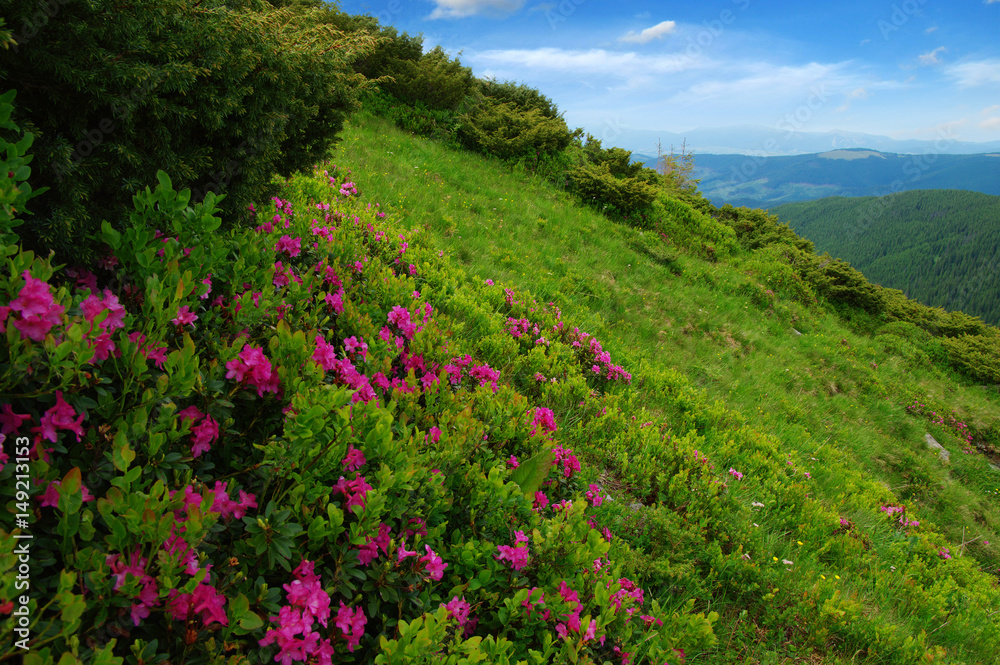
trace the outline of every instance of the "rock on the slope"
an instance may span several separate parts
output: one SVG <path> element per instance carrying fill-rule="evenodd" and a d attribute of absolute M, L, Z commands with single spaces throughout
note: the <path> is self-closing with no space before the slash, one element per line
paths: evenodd
<path fill-rule="evenodd" d="M 938 451 L 940 457 L 946 462 L 950 462 L 950 453 L 941 444 L 937 442 L 931 434 L 927 433 L 925 436 L 926 443 L 928 448 L 935 449 Z"/>

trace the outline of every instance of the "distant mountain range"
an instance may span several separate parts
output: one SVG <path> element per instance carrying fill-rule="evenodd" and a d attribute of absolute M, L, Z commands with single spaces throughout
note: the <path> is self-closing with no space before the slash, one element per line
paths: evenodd
<path fill-rule="evenodd" d="M 605 147 L 618 146 L 643 155 L 655 155 L 658 141 L 666 153 L 671 145 L 678 148 L 686 142 L 687 149 L 695 152 L 696 156 L 704 154 L 722 154 L 755 155 L 768 157 L 809 154 L 841 149 L 862 148 L 883 152 L 903 154 L 970 154 L 1000 151 L 1000 140 L 988 142 L 971 142 L 955 140 L 945 135 L 933 140 L 898 140 L 885 136 L 843 131 L 817 132 L 788 131 L 761 126 L 750 125 L 724 128 L 697 128 L 684 133 L 608 128 L 594 136 L 602 140 Z"/>
<path fill-rule="evenodd" d="M 943 154 L 937 153 L 903 154 L 853 148 L 803 155 L 766 157 L 732 154 L 694 154 L 695 176 L 700 179 L 699 190 L 716 205 L 730 204 L 755 208 L 769 208 L 783 203 L 812 200 L 830 196 L 880 196 L 896 192 L 923 189 L 962 189 L 1000 196 L 1000 150 L 983 154 Z M 656 157 L 644 155 L 634 155 L 649 166 L 655 166 Z"/>

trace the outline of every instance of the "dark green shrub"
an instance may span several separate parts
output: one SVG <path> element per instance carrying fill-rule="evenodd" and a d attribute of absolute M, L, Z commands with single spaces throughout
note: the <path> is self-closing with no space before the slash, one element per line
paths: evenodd
<path fill-rule="evenodd" d="M 279 9 L 258 0 L 139 0 L 126 4 L 104 1 L 65 0 L 58 3 L 58 19 L 32 24 L 39 5 L 33 0 L 11 0 L 6 12 L 19 47 L 5 51 L 0 62 L 0 75 L 20 91 L 15 121 L 37 136 L 35 184 L 52 188 L 35 202 L 36 217 L 21 236 L 28 247 L 85 250 L 102 217 L 121 229 L 134 195 L 163 168 L 179 187 L 192 187 L 196 201 L 208 190 L 227 195 L 220 207 L 231 222 L 267 189 L 274 174 L 286 175 L 315 163 L 329 148 L 354 102 L 363 78 L 351 69 L 352 61 L 374 45 L 374 38 L 361 32 L 346 35 L 329 24 L 336 16 L 326 9 L 301 6 Z"/>
<path fill-rule="evenodd" d="M 574 137 L 561 117 L 551 117 L 536 108 L 523 108 L 512 102 L 498 102 L 486 97 L 475 108 L 459 117 L 458 138 L 467 149 L 509 160 L 555 154 L 565 149 Z"/>
<path fill-rule="evenodd" d="M 651 185 L 635 177 L 615 177 L 608 162 L 597 165 L 588 163 L 577 167 L 568 172 L 569 189 L 585 201 L 599 208 L 609 208 L 621 215 L 640 213 L 648 208 L 656 198 L 656 189 Z"/>

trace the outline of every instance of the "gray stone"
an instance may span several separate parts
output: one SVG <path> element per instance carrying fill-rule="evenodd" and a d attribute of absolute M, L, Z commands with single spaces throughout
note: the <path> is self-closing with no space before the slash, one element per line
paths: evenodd
<path fill-rule="evenodd" d="M 928 448 L 935 449 L 937 450 L 940 457 L 946 462 L 950 462 L 950 453 L 941 444 L 937 442 L 931 434 L 927 433 L 925 436 L 926 443 Z"/>

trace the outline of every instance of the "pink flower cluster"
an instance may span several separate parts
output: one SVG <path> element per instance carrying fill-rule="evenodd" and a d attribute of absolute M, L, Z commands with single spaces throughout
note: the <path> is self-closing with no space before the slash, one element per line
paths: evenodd
<path fill-rule="evenodd" d="M 426 553 L 418 559 L 418 562 L 423 564 L 429 580 L 440 581 L 443 577 L 444 570 L 447 568 L 448 564 L 443 562 L 443 560 L 439 555 L 435 553 L 429 545 L 425 545 L 425 549 Z"/>
<path fill-rule="evenodd" d="M 18 318 L 12 324 L 20 331 L 22 339 L 42 342 L 53 327 L 62 323 L 62 317 L 66 307 L 55 303 L 50 285 L 44 281 L 33 277 L 26 269 L 22 275 L 25 282 L 18 295 L 8 306 L 0 307 L 0 332 L 6 332 L 5 323 L 11 312 L 17 312 Z"/>
<path fill-rule="evenodd" d="M 389 324 L 393 324 L 400 332 L 406 340 L 412 340 L 415 334 L 421 331 L 422 327 L 416 322 L 411 320 L 411 314 L 409 310 L 401 306 L 396 305 L 392 308 L 387 317 Z M 430 317 L 425 316 L 425 321 Z"/>
<path fill-rule="evenodd" d="M 554 419 L 554 415 L 551 409 L 539 407 L 535 409 L 530 436 L 534 436 L 539 427 L 546 433 L 551 433 L 557 431 L 557 426 Z"/>
<path fill-rule="evenodd" d="M 226 363 L 227 372 L 226 379 L 234 379 L 239 383 L 245 382 L 250 386 L 256 388 L 259 396 L 263 396 L 264 392 L 272 392 L 277 393 L 280 387 L 277 372 L 273 370 L 271 363 L 265 356 L 261 348 L 250 344 L 245 344 L 238 357 Z"/>
<path fill-rule="evenodd" d="M 359 547 L 358 559 L 361 564 L 366 566 L 379 557 L 379 549 L 383 554 L 387 554 L 391 540 L 390 536 L 391 530 L 387 524 L 381 522 L 377 535 L 369 538 L 367 542 Z"/>
<path fill-rule="evenodd" d="M 583 609 L 583 603 L 579 601 L 579 593 L 574 590 L 564 580 L 560 582 L 558 592 L 559 596 L 563 603 L 569 606 L 570 612 L 559 614 L 566 619 L 557 623 L 556 631 L 559 636 L 566 640 L 570 640 L 570 633 L 582 634 L 583 643 L 595 639 L 596 633 L 596 620 L 592 620 L 586 628 L 581 625 L 580 614 Z M 601 641 L 602 646 L 605 639 L 603 635 Z"/>
<path fill-rule="evenodd" d="M 225 609 L 226 597 L 213 586 L 206 582 L 201 582 L 192 593 L 181 593 L 174 589 L 170 590 L 168 595 L 167 608 L 173 618 L 179 621 L 188 621 L 200 616 L 204 627 L 208 627 L 212 622 L 217 622 L 224 626 L 229 624 Z"/>
<path fill-rule="evenodd" d="M 92 324 L 101 313 L 108 311 L 107 316 L 99 324 L 99 328 L 102 332 L 89 342 L 96 353 L 90 362 L 106 360 L 113 353 L 117 351 L 114 343 L 111 338 L 111 333 L 115 330 L 124 327 L 125 309 L 119 302 L 117 297 L 109 289 L 105 289 L 101 298 L 92 293 L 81 302 L 81 310 L 86 321 Z"/>
<path fill-rule="evenodd" d="M 320 365 L 324 370 L 336 372 L 338 381 L 353 389 L 352 401 L 367 403 L 377 398 L 367 376 L 360 373 L 348 358 L 338 358 L 336 348 L 325 340 L 321 334 L 317 334 L 315 341 L 315 349 L 312 356 L 313 361 Z M 360 344 L 354 336 L 343 341 L 348 350 L 360 351 L 361 356 L 367 355 L 367 345 L 362 342 Z"/>
<path fill-rule="evenodd" d="M 291 583 L 283 585 L 288 603 L 279 610 L 279 615 L 270 617 L 271 622 L 278 624 L 277 628 L 271 627 L 259 641 L 259 646 L 264 647 L 277 643 L 279 650 L 273 661 L 288 665 L 294 662 L 304 662 L 312 660 L 325 665 L 331 665 L 334 650 L 330 639 L 321 639 L 319 633 L 313 630 L 315 623 L 327 628 L 331 613 L 331 600 L 329 594 L 323 590 L 319 576 L 314 573 L 314 563 L 304 559 L 293 572 L 294 579 Z M 363 634 L 366 620 L 359 607 L 357 615 L 345 606 L 341 600 L 341 607 L 335 623 L 348 641 L 348 647 L 352 652 Z"/>
<path fill-rule="evenodd" d="M 640 606 L 644 603 L 644 591 L 633 582 L 627 578 L 621 578 L 617 581 L 620 586 L 619 590 L 611 595 L 611 601 L 615 606 L 616 610 L 620 610 L 622 605 L 630 599 Z"/>
<path fill-rule="evenodd" d="M 184 409 L 177 414 L 182 423 L 188 420 L 192 421 L 190 426 L 191 436 L 191 447 L 192 455 L 196 458 L 211 449 L 211 445 L 219 439 L 219 424 L 212 416 L 201 413 L 197 407 L 191 406 Z"/>
<path fill-rule="evenodd" d="M 601 507 L 604 498 L 600 495 L 600 489 L 598 485 L 594 484 L 589 484 L 588 490 L 586 493 L 586 497 L 591 503 L 592 507 Z"/>
<path fill-rule="evenodd" d="M 203 494 L 199 494 L 189 485 L 183 489 L 184 494 L 183 507 L 174 514 L 179 521 L 186 521 L 188 512 L 192 506 L 199 506 L 206 500 L 211 500 L 210 512 L 216 513 L 225 519 L 232 518 L 241 519 L 245 516 L 248 509 L 258 507 L 254 495 L 241 490 L 239 492 L 239 501 L 234 501 L 230 496 L 227 489 L 228 482 L 216 481 L 213 488 L 204 490 Z M 172 497 L 177 492 L 170 492 Z"/>
<path fill-rule="evenodd" d="M 117 591 L 126 583 L 128 576 L 134 577 L 137 581 L 139 588 L 138 594 L 134 596 L 131 608 L 131 617 L 135 626 L 139 625 L 141 621 L 149 616 L 151 608 L 159 605 L 158 593 L 156 579 L 147 573 L 148 558 L 142 557 L 138 546 L 132 553 L 128 560 L 124 560 L 119 554 L 107 555 L 105 561 L 111 571 L 112 576 L 115 580 L 112 590 Z"/>
<path fill-rule="evenodd" d="M 577 350 L 581 364 L 585 366 L 590 365 L 592 373 L 597 377 L 612 381 L 623 381 L 631 384 L 632 375 L 619 365 L 613 364 L 609 353 L 603 350 L 602 346 L 596 338 L 591 337 L 588 333 L 582 332 L 577 327 L 566 336 L 566 341 Z"/>
<path fill-rule="evenodd" d="M 734 468 L 730 467 L 728 473 L 732 476 L 738 480 L 742 480 L 744 476 L 744 474 L 740 472 L 735 470 Z"/>
<path fill-rule="evenodd" d="M 578 458 L 574 455 L 572 450 L 558 444 L 553 450 L 555 457 L 552 464 L 557 466 L 561 464 L 564 478 L 569 479 L 575 471 L 580 471 L 581 467 Z"/>
<path fill-rule="evenodd" d="M 189 485 L 184 488 L 182 506 L 174 513 L 178 523 L 162 546 L 169 558 L 181 564 L 185 573 L 194 577 L 201 569 L 196 552 L 188 544 L 182 536 L 191 506 L 201 506 L 207 499 L 212 502 L 209 512 L 218 514 L 223 517 L 242 517 L 248 508 L 257 508 L 255 497 L 240 490 L 240 502 L 232 501 L 226 490 L 226 483 L 216 482 L 215 488 L 199 494 Z M 119 591 L 127 584 L 129 575 L 138 581 L 138 593 L 129 584 L 126 588 L 132 591 L 131 617 L 135 626 L 150 615 L 150 610 L 160 604 L 157 581 L 147 570 L 149 562 L 136 547 L 127 561 L 120 554 L 108 555 L 105 560 L 116 580 L 112 590 Z M 200 617 L 203 627 L 207 627 L 213 623 L 228 625 L 228 620 L 225 610 L 225 596 L 210 584 L 208 574 L 191 592 L 182 593 L 176 589 L 171 589 L 167 597 L 167 610 L 174 620 L 186 621 Z M 206 573 L 212 567 L 208 564 L 205 568 Z M 179 492 L 171 492 L 171 498 Z"/>
<path fill-rule="evenodd" d="M 167 358 L 167 345 L 154 342 L 147 342 L 146 336 L 139 332 L 132 332 L 128 337 L 131 342 L 137 345 L 139 352 L 148 360 L 152 360 L 158 369 L 164 369 L 164 363 Z"/>
<path fill-rule="evenodd" d="M 359 474 L 353 480 L 347 481 L 342 475 L 337 483 L 333 485 L 333 490 L 345 496 L 346 500 L 344 508 L 349 509 L 353 506 L 359 506 L 362 510 L 366 507 L 367 493 L 374 488 L 367 484 L 365 477 Z"/>
<path fill-rule="evenodd" d="M 906 514 L 906 510 L 904 506 L 886 505 L 880 506 L 880 511 L 886 513 L 888 517 L 892 518 L 893 515 L 900 514 L 897 523 L 902 527 L 912 527 L 919 526 L 920 522 L 916 520 L 908 520 Z"/>
<path fill-rule="evenodd" d="M 299 256 L 301 252 L 301 238 L 297 237 L 293 238 L 286 234 L 279 239 L 275 245 L 274 250 L 277 253 L 284 253 L 288 256 L 293 258 Z"/>
<path fill-rule="evenodd" d="M 174 319 L 171 322 L 178 326 L 182 326 L 194 323 L 199 317 L 190 310 L 189 306 L 186 305 L 178 308 L 177 312 Z"/>
<path fill-rule="evenodd" d="M 495 393 L 498 389 L 498 382 L 501 374 L 487 365 L 474 365 L 471 356 L 467 354 L 465 356 L 452 358 L 449 364 L 445 365 L 444 369 L 448 374 L 450 383 L 454 386 L 460 386 L 464 374 L 479 382 L 479 386 L 490 385 Z"/>
<path fill-rule="evenodd" d="M 452 600 L 447 603 L 442 603 L 440 607 L 444 607 L 449 611 L 449 616 L 457 621 L 465 637 L 470 636 L 474 630 L 475 626 L 478 621 L 477 619 L 470 619 L 471 607 L 464 597 L 455 596 Z"/>
<path fill-rule="evenodd" d="M 80 442 L 83 433 L 82 424 L 86 414 L 77 414 L 71 405 L 64 401 L 62 391 L 56 391 L 56 404 L 45 411 L 41 418 L 40 427 L 31 428 L 33 432 L 39 433 L 43 439 L 53 442 L 57 442 L 57 429 L 72 431 Z"/>
<path fill-rule="evenodd" d="M 499 554 L 496 558 L 500 561 L 508 561 L 514 571 L 519 571 L 527 566 L 529 554 L 527 543 L 530 539 L 520 530 L 515 533 L 515 546 L 499 545 L 498 550 Z"/>

